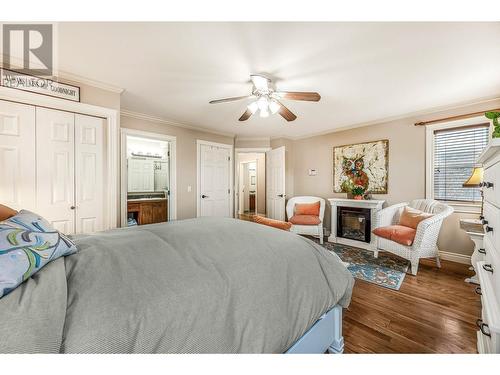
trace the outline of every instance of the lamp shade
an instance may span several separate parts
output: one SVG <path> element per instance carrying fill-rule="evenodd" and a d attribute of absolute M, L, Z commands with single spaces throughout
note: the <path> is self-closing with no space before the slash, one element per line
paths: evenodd
<path fill-rule="evenodd" d="M 483 181 L 483 168 L 481 167 L 474 167 L 474 168 L 470 177 L 464 182 L 462 186 L 465 187 L 480 187 L 480 185 Z"/>

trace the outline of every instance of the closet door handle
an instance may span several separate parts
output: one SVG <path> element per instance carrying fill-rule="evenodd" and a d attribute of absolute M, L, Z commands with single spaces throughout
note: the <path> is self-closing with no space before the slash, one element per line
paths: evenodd
<path fill-rule="evenodd" d="M 482 319 L 477 319 L 476 324 L 482 333 L 482 334 L 486 336 L 491 337 L 491 333 L 489 332 L 489 328 L 488 324 L 483 323 Z"/>
<path fill-rule="evenodd" d="M 71 206 L 70 208 L 71 210 L 75 210 L 77 208 L 75 206 Z"/>
<path fill-rule="evenodd" d="M 478 248 L 478 252 L 484 255 L 486 255 L 486 250 L 484 248 L 480 248 L 479 250 Z"/>
<path fill-rule="evenodd" d="M 489 272 L 493 273 L 493 268 L 491 264 L 483 264 L 482 268 L 486 271 Z"/>

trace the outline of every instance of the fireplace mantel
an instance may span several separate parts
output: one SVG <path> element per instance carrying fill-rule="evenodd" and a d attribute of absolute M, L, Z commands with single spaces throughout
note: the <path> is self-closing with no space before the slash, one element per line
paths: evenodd
<path fill-rule="evenodd" d="M 371 215 L 371 230 L 373 230 L 376 222 L 376 215 L 377 211 L 381 210 L 385 200 L 360 200 L 336 198 L 327 199 L 331 206 L 331 233 L 327 240 L 330 242 L 334 242 L 344 244 L 350 246 L 363 248 L 374 251 L 376 250 L 376 238 L 372 234 L 370 243 L 339 237 L 337 237 L 337 207 L 341 206 L 342 207 L 365 208 L 370 209 Z"/>

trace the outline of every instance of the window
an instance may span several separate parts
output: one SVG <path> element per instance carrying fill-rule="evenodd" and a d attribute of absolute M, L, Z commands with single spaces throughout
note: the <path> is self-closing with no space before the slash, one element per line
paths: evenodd
<path fill-rule="evenodd" d="M 476 202 L 481 200 L 480 188 L 465 188 L 461 186 L 468 178 L 471 174 L 476 160 L 488 143 L 489 135 L 489 123 L 484 124 L 474 125 L 434 130 L 433 134 L 434 140 L 433 145 L 433 197 L 438 200 L 472 202 Z"/>

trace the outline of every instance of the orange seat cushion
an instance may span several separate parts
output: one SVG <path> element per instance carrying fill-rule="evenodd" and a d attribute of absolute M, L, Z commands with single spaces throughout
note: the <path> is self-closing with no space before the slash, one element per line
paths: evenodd
<path fill-rule="evenodd" d="M 257 215 L 252 218 L 254 222 L 265 225 L 284 230 L 289 231 L 292 225 L 291 223 L 267 218 L 260 216 Z"/>
<path fill-rule="evenodd" d="M 319 216 L 320 210 L 320 203 L 318 200 L 317 202 L 311 203 L 299 203 L 295 204 L 294 211 L 294 215 L 308 215 Z"/>
<path fill-rule="evenodd" d="M 418 224 L 422 221 L 428 218 L 433 216 L 433 214 L 428 213 L 409 207 L 404 207 L 403 213 L 402 211 L 399 221 L 399 225 L 405 226 L 410 228 L 417 229 Z"/>
<path fill-rule="evenodd" d="M 292 224 L 299 225 L 317 225 L 321 223 L 319 216 L 315 215 L 300 215 L 296 214 L 289 219 L 289 220 Z"/>
<path fill-rule="evenodd" d="M 405 226 L 399 225 L 390 225 L 392 226 L 381 227 L 374 229 L 373 232 L 376 235 L 383 238 L 388 239 L 400 244 L 407 246 L 411 246 L 414 240 L 416 233 L 416 229 Z"/>
<path fill-rule="evenodd" d="M 5 220 L 11 217 L 16 215 L 18 212 L 4 205 L 0 204 L 0 221 L 1 221 Z"/>

